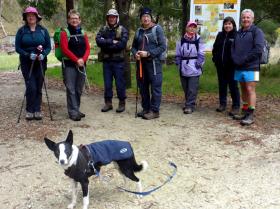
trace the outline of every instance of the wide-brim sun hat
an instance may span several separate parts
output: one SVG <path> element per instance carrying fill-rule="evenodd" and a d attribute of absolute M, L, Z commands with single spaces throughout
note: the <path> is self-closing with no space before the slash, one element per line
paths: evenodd
<path fill-rule="evenodd" d="M 30 7 L 27 7 L 24 11 L 22 15 L 23 16 L 23 20 L 26 21 L 26 17 L 28 13 L 32 13 L 36 15 L 38 21 L 42 20 L 42 18 L 39 14 L 36 8 L 34 7 L 28 6 Z"/>
<path fill-rule="evenodd" d="M 197 27 L 197 23 L 194 21 L 190 21 L 192 20 L 188 21 L 187 26 L 188 27 L 190 27 L 192 25 L 196 27 Z"/>

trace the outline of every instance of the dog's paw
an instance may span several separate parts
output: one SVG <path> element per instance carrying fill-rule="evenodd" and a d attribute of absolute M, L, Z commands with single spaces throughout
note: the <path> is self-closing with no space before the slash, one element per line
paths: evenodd
<path fill-rule="evenodd" d="M 74 209 L 75 205 L 75 204 L 72 203 L 68 205 L 67 208 L 68 209 Z"/>

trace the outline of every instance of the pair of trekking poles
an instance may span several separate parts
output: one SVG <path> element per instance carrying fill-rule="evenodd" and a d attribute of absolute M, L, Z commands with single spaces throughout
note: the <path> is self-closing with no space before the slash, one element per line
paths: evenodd
<path fill-rule="evenodd" d="M 20 110 L 18 117 L 17 123 L 21 122 L 20 121 L 21 116 L 23 107 L 24 106 L 24 102 L 26 98 L 27 89 L 30 84 L 30 82 L 29 84 L 31 78 L 34 66 L 35 60 L 37 59 L 33 60 L 32 61 L 29 73 L 27 82 L 26 83 L 26 88 L 22 102 Z M 50 106 L 49 101 L 49 99 L 46 86 L 44 72 L 42 62 L 43 61 L 39 60 L 41 74 L 43 79 L 43 83 L 46 95 L 48 106 L 51 121 L 53 120 Z M 43 51 L 43 48 L 40 44 L 37 48 L 38 54 L 37 52 L 37 57 L 38 59 L 38 55 Z"/>

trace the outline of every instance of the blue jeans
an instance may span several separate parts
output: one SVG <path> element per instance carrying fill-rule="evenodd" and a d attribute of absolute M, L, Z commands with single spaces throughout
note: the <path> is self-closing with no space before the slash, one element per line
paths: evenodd
<path fill-rule="evenodd" d="M 21 69 L 25 82 L 26 90 L 25 95 L 26 93 L 26 111 L 32 113 L 41 111 L 42 92 L 43 80 L 43 76 L 45 75 L 45 71 L 47 67 L 47 63 L 46 59 L 42 61 L 42 67 L 43 69 L 41 70 L 40 64 L 38 60 L 34 61 L 33 69 L 31 69 L 31 67 L 32 61 L 28 58 L 20 58 Z M 30 70 L 32 70 L 32 72 L 30 75 Z"/>
<path fill-rule="evenodd" d="M 113 78 L 115 79 L 116 89 L 118 98 L 122 101 L 126 99 L 126 84 L 124 74 L 124 63 L 122 60 L 121 62 L 115 61 L 104 61 L 103 64 L 103 69 L 104 89 L 104 97 L 105 101 L 111 101 L 113 97 Z"/>
<path fill-rule="evenodd" d="M 153 60 L 150 60 L 146 61 L 142 61 L 143 75 L 143 80 L 137 79 L 139 88 L 140 88 L 140 92 L 142 99 L 142 106 L 143 110 L 148 111 L 159 112 L 160 108 L 162 93 L 162 65 L 160 61 Z M 137 63 L 138 68 L 139 70 L 139 63 Z"/>

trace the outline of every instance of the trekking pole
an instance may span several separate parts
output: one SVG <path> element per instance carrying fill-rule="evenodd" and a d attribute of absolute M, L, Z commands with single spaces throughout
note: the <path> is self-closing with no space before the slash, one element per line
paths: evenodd
<path fill-rule="evenodd" d="M 26 97 L 27 87 L 29 86 L 29 82 L 31 77 L 34 66 L 35 60 L 32 60 L 32 61 L 29 73 L 28 79 L 26 83 L 26 88 L 22 102 L 20 110 L 18 117 L 17 123 L 21 122 L 20 121 L 22 111 L 24 103 Z"/>
<path fill-rule="evenodd" d="M 40 67 L 43 80 L 44 90 L 45 88 L 46 95 L 48 106 L 50 116 L 51 122 L 53 120 L 50 106 L 49 101 L 49 99 L 46 86 L 45 82 L 45 78 L 43 70 L 42 62 L 40 59 L 39 64 L 40 62 Z"/>
<path fill-rule="evenodd" d="M 136 78 L 136 86 L 137 84 L 136 88 L 137 86 L 136 97 L 136 105 L 135 114 L 135 118 L 137 118 L 138 101 L 138 94 L 139 90 L 137 89 L 139 89 L 137 79 L 137 75 Z M 140 57 L 139 64 L 139 82 L 142 80 L 143 76 L 143 72 L 141 59 Z"/>

